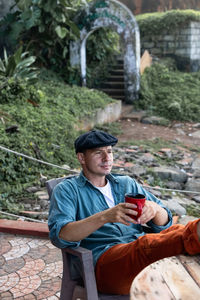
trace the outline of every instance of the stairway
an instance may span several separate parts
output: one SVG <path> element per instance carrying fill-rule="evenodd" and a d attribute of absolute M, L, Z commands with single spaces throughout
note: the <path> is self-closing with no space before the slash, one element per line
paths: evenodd
<path fill-rule="evenodd" d="M 107 94 L 111 97 L 115 99 L 125 101 L 124 84 L 124 73 L 123 64 L 123 60 L 120 56 L 120 58 L 117 58 L 116 64 L 113 66 L 110 72 L 110 76 L 104 81 L 106 82 L 102 82 L 100 87 L 99 89 Z"/>

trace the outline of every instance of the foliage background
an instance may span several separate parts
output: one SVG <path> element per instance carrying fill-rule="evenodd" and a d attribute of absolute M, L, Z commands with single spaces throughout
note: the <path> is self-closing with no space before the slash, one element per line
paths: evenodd
<path fill-rule="evenodd" d="M 72 168 L 78 167 L 73 144 L 74 140 L 78 135 L 77 127 L 81 119 L 88 119 L 96 113 L 97 109 L 105 107 L 109 103 L 115 101 L 102 92 L 74 86 L 69 86 L 60 78 L 55 74 L 49 71 L 43 70 L 37 83 L 30 85 L 21 80 L 17 80 L 9 79 L 9 85 L 4 86 L 0 91 L 0 145 L 10 149 L 41 160 L 61 166 L 66 165 Z M 33 185 L 40 185 L 40 176 L 47 176 L 49 178 L 63 175 L 69 173 L 67 171 L 47 166 L 7 152 L 0 150 L 0 208 L 4 208 L 13 210 L 12 202 L 16 203 L 17 199 L 27 192 L 25 192 L 26 187 Z M 17 126 L 17 130 L 6 130 L 13 126 Z M 7 95 L 10 101 L 5 101 L 3 94 Z"/>
<path fill-rule="evenodd" d="M 142 38 L 146 36 L 150 36 L 161 35 L 167 32 L 174 32 L 177 28 L 182 28 L 189 24 L 191 21 L 198 22 L 200 21 L 200 11 L 187 9 L 189 10 L 171 10 L 166 12 L 144 13 L 146 14 L 137 15 L 136 18 L 137 21 L 140 29 L 140 33 L 141 37 Z"/>
<path fill-rule="evenodd" d="M 69 49 L 70 41 L 79 37 L 79 30 L 73 20 L 78 10 L 82 8 L 86 1 L 81 0 L 64 0 L 60 1 L 52 0 L 15 0 L 16 11 L 8 14 L 4 18 L 0 23 L 0 44 L 5 46 L 9 53 L 13 53 L 18 48 L 19 44 L 23 45 L 24 50 L 37 57 L 37 66 L 42 67 L 49 68 L 62 76 L 67 83 L 76 84 L 80 84 L 80 70 L 71 68 L 69 61 L 70 52 Z M 89 38 L 87 42 L 87 78 L 89 86 L 98 86 L 101 78 L 108 74 L 107 68 L 113 60 L 113 55 L 118 53 L 117 49 L 118 43 L 118 36 L 110 30 L 101 29 L 94 32 Z"/>
<path fill-rule="evenodd" d="M 56 1 L 50 0 L 14 0 L 20 9 L 16 12 L 8 15 L 0 22 L 0 40 L 3 40 L 10 58 L 7 67 L 3 55 L 0 73 L 0 145 L 11 149 L 57 165 L 67 165 L 74 169 L 78 167 L 73 147 L 73 141 L 78 134 L 77 127 L 81 119 L 88 118 L 95 113 L 98 108 L 102 108 L 113 100 L 103 93 L 90 89 L 73 86 L 80 83 L 79 70 L 73 70 L 69 65 L 69 42 L 78 36 L 76 25 L 71 21 L 77 9 L 81 7 L 82 1 L 59 1 L 59 5 L 55 6 Z M 171 61 L 166 63 L 161 60 L 159 64 L 154 64 L 144 72 L 141 78 L 140 100 L 134 103 L 135 109 L 145 109 L 150 114 L 157 114 L 175 120 L 198 122 L 200 117 L 200 73 L 184 73 L 178 72 Z M 26 188 L 34 184 L 40 185 L 39 177 L 47 175 L 49 178 L 66 174 L 67 172 L 30 161 L 24 158 L 0 150 L 0 209 L 15 211 L 19 210 L 19 203 L 26 195 Z M 94 76 L 97 74 L 104 78 L 109 70 L 108 66 L 119 49 L 119 38 L 111 31 L 99 30 L 88 39 L 87 49 L 88 68 L 87 72 L 89 87 L 98 86 L 100 79 Z M 167 28 L 174 28 L 174 18 L 179 24 L 183 24 L 192 18 L 198 20 L 199 14 L 191 12 L 184 16 L 168 11 L 165 15 L 149 16 L 142 16 L 138 19 L 142 34 L 152 34 L 158 33 Z M 28 77 L 36 66 L 40 74 L 36 82 L 29 82 Z M 24 53 L 28 53 L 26 63 L 23 62 Z M 5 65 L 11 72 L 3 71 Z M 12 125 L 16 129 L 8 130 Z M 105 130 L 111 131 L 109 125 Z M 68 2 L 67 11 L 64 7 Z M 19 52 L 21 56 L 15 54 Z"/>
<path fill-rule="evenodd" d="M 181 72 L 172 68 L 173 65 L 170 60 L 164 60 L 160 63 L 155 63 L 149 68 L 147 68 L 141 78 L 140 96 L 138 101 L 133 105 L 138 109 L 145 109 L 151 115 L 156 115 L 164 117 L 170 120 L 188 121 L 195 122 L 199 122 L 200 116 L 200 72 L 191 73 Z"/>

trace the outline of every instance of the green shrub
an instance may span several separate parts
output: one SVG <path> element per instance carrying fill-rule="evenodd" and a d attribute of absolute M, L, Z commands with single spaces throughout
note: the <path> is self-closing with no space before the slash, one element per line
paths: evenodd
<path fill-rule="evenodd" d="M 14 2 L 17 9 L 14 13 L 8 13 L 0 23 L 0 37 L 2 41 L 5 41 L 8 48 L 15 48 L 19 42 L 23 42 L 27 50 L 31 51 L 35 55 L 37 55 L 37 60 L 44 66 L 50 66 L 58 69 L 59 67 L 63 66 L 63 60 L 67 58 L 69 40 L 78 36 L 79 36 L 79 29 L 72 21 L 73 15 L 80 6 L 81 1 L 77 0 L 64 0 L 60 1 L 44 0 L 15 0 Z"/>
<path fill-rule="evenodd" d="M 70 42 L 78 37 L 80 33 L 78 27 L 73 21 L 74 17 L 82 6 L 85 6 L 85 0 L 64 0 L 60 1 L 56 0 L 14 0 L 17 11 L 7 14 L 0 22 L 0 44 L 4 45 L 13 53 L 19 44 L 23 44 L 24 48 L 37 57 L 37 66 L 48 68 L 60 74 L 68 84 L 81 84 L 80 70 L 70 67 Z M 116 52 L 116 45 L 118 45 L 118 39 L 117 35 L 109 30 L 101 29 L 93 33 L 89 38 L 87 42 L 87 57 L 88 65 L 87 76 L 89 87 L 98 85 L 99 79 L 97 75 L 100 74 L 100 79 L 105 76 L 107 67 L 111 61 L 111 59 Z M 86 2 L 92 1 L 88 0 Z"/>
<path fill-rule="evenodd" d="M 200 20 L 200 12 L 195 10 L 191 10 L 187 9 L 189 10 L 172 10 L 165 12 L 161 12 L 149 13 L 138 15 L 136 17 L 140 30 L 141 37 L 156 35 L 158 36 L 163 34 L 165 32 L 169 32 L 167 33 L 173 32 L 177 29 L 182 28 L 189 24 L 191 21 L 195 21 L 199 22 Z"/>
<path fill-rule="evenodd" d="M 14 98 L 10 101 L 5 101 L 0 104 L 0 145 L 23 154 L 60 166 L 67 165 L 74 169 L 79 166 L 75 155 L 73 142 L 78 134 L 77 129 L 79 123 L 82 118 L 87 119 L 96 112 L 97 108 L 102 108 L 113 100 L 104 93 L 86 88 L 82 88 L 75 86 L 71 87 L 67 85 L 61 80 L 49 80 L 52 74 L 42 72 L 42 76 L 46 78 L 33 85 L 24 87 L 20 90 L 16 96 L 18 100 L 13 104 Z M 35 184 L 39 184 L 39 179 L 41 174 L 50 177 L 66 175 L 69 171 L 48 166 L 2 150 L 0 148 L 0 203 L 5 197 L 2 195 L 8 194 L 8 198 L 15 198 L 21 194 L 25 187 Z M 31 93 L 37 93 L 39 100 L 36 104 L 31 97 Z M 11 125 L 16 125 L 19 129 L 13 132 L 7 130 Z M 10 98 L 10 92 L 5 90 L 5 97 Z M 5 207 L 6 203 L 5 201 L 0 206 Z"/>
<path fill-rule="evenodd" d="M 29 84 L 25 81 L 21 79 L 10 77 L 12 78 L 7 78 L 3 76 L 0 76 L 0 82 L 1 80 L 0 87 L 0 104 L 6 103 L 8 102 L 14 105 L 18 102 L 24 103 L 25 102 L 32 102 L 33 105 L 37 105 L 40 100 L 40 91 L 34 86 Z"/>
<path fill-rule="evenodd" d="M 8 57 L 6 49 L 4 49 L 4 60 L 0 59 L 0 75 L 7 77 L 14 77 L 12 78 L 17 79 L 19 78 L 24 80 L 28 82 L 33 82 L 37 80 L 37 77 L 38 73 L 36 68 L 31 65 L 35 62 L 36 58 L 35 56 L 28 56 L 29 52 L 21 52 L 23 51 L 23 47 L 22 46 L 13 54 Z"/>
<path fill-rule="evenodd" d="M 198 122 L 200 118 L 200 72 L 194 73 L 185 73 L 177 71 L 173 71 L 163 64 L 155 63 L 151 67 L 146 69 L 144 73 L 141 77 L 140 98 L 138 102 L 135 102 L 135 107 L 147 110 L 150 114 L 159 115 L 166 118 L 171 120 L 190 121 Z"/>

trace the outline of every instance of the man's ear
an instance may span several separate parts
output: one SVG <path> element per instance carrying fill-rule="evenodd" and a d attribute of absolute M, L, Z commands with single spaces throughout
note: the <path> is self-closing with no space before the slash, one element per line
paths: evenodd
<path fill-rule="evenodd" d="M 85 160 L 84 157 L 84 153 L 78 152 L 77 155 L 78 161 L 79 159 L 80 164 L 84 164 Z"/>

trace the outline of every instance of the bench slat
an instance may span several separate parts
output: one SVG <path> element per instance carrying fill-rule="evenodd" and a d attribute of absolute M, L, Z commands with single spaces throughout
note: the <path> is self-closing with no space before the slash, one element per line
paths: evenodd
<path fill-rule="evenodd" d="M 173 295 L 164 281 L 162 276 L 159 270 L 159 265 L 163 262 L 159 261 L 147 267 L 141 272 L 138 275 L 134 280 L 131 288 L 130 295 L 130 299 L 133 300 L 169 300 L 174 299 Z"/>
<path fill-rule="evenodd" d="M 188 256 L 180 255 L 179 258 L 181 262 L 184 266 L 195 281 L 198 285 L 200 290 L 200 255 L 196 256 Z"/>
<path fill-rule="evenodd" d="M 182 264 L 178 257 L 170 257 L 172 258 L 164 259 L 165 261 L 161 267 L 161 272 L 164 279 L 167 284 L 172 292 L 175 298 L 176 299 L 189 300 L 187 299 L 194 300 L 200 299 L 200 288 Z"/>
<path fill-rule="evenodd" d="M 189 256 L 179 255 L 181 256 L 166 258 L 161 260 L 157 262 L 152 264 L 144 269 L 134 280 L 131 287 L 130 296 L 130 300 L 173 300 L 171 299 L 180 300 L 195 300 L 200 299 L 200 269 L 199 256 Z"/>

